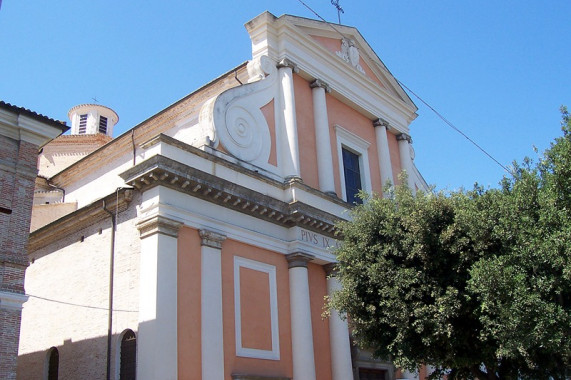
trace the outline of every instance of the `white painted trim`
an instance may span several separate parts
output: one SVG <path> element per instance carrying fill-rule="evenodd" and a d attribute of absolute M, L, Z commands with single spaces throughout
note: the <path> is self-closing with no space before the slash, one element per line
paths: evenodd
<path fill-rule="evenodd" d="M 234 258 L 234 288 L 235 310 L 235 325 L 236 355 L 243 357 L 273 360 L 280 360 L 279 341 L 278 308 L 277 296 L 276 267 L 272 265 L 236 256 Z M 270 312 L 271 330 L 272 350 L 267 350 L 247 348 L 242 346 L 241 323 L 240 277 L 240 268 L 242 267 L 268 274 L 269 278 L 268 283 L 270 295 Z"/>
<path fill-rule="evenodd" d="M 0 309 L 15 310 L 22 310 L 22 304 L 28 300 L 28 296 L 23 294 L 3 291 L 0 291 Z"/>
<path fill-rule="evenodd" d="M 342 199 L 347 200 L 347 196 L 345 186 L 344 170 L 342 152 L 342 148 L 346 148 L 359 155 L 359 163 L 361 175 L 361 182 L 362 190 L 368 193 L 372 193 L 372 185 L 369 165 L 368 150 L 370 143 L 358 136 L 350 132 L 344 128 L 338 125 L 335 125 L 338 160 L 342 194 Z"/>

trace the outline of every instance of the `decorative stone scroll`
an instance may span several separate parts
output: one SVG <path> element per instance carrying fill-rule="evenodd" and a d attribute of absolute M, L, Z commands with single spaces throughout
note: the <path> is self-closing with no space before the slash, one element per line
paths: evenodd
<path fill-rule="evenodd" d="M 260 109 L 274 99 L 277 93 L 277 72 L 276 65 L 266 56 L 262 56 L 248 63 L 248 72 L 250 76 L 250 83 L 227 90 L 206 102 L 200 111 L 199 122 L 202 130 L 211 146 L 216 147 L 221 144 L 228 153 L 239 159 L 267 169 L 271 146 L 271 139 L 269 127 Z"/>
<path fill-rule="evenodd" d="M 341 50 L 336 52 L 337 56 L 338 56 L 348 63 L 360 72 L 365 74 L 364 70 L 359 63 L 360 59 L 359 50 L 355 45 L 355 41 L 345 38 L 341 39 Z"/>

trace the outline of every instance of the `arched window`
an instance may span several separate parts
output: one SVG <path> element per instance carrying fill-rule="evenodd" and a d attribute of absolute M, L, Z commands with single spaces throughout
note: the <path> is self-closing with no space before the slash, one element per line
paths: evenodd
<path fill-rule="evenodd" d="M 57 380 L 58 378 L 59 360 L 59 352 L 57 348 L 52 346 L 48 352 L 47 380 Z"/>
<path fill-rule="evenodd" d="M 131 330 L 126 330 L 123 334 L 121 341 L 120 356 L 120 380 L 136 380 L 136 338 L 135 333 Z"/>

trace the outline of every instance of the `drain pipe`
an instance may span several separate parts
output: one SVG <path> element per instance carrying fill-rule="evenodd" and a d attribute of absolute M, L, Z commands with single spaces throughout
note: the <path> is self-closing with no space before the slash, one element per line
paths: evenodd
<path fill-rule="evenodd" d="M 107 358 L 106 379 L 111 380 L 111 356 L 112 338 L 113 316 L 113 301 L 114 279 L 114 267 L 115 245 L 117 225 L 117 221 L 119 204 L 119 191 L 123 189 L 133 189 L 130 187 L 118 187 L 116 190 L 116 195 L 115 214 L 107 208 L 105 199 L 103 199 L 102 209 L 110 215 L 112 222 L 110 256 L 109 263 L 110 261 L 109 276 L 109 291 L 108 322 L 107 351 Z"/>
<path fill-rule="evenodd" d="M 50 182 L 50 179 L 46 178 L 46 183 L 51 187 L 62 192 L 62 203 L 65 203 L 65 197 L 66 193 L 64 188 L 59 187 L 55 185 Z"/>
<path fill-rule="evenodd" d="M 107 348 L 107 356 L 106 379 L 110 380 L 111 372 L 111 355 L 112 333 L 113 307 L 113 296 L 114 274 L 114 263 L 115 241 L 116 226 L 117 222 L 115 214 L 106 208 L 106 203 L 103 199 L 103 210 L 107 212 L 111 216 L 112 224 L 111 237 L 110 258 L 109 281 L 109 295 L 108 318 L 108 325 Z M 118 197 L 118 193 L 119 189 L 117 189 L 117 199 Z M 116 204 L 116 210 L 118 207 Z"/>

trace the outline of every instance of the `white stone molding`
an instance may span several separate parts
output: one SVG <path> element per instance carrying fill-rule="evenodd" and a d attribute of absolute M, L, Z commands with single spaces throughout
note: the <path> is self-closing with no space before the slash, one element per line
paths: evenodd
<path fill-rule="evenodd" d="M 342 38 L 341 43 L 341 50 L 336 52 L 336 55 L 342 59 L 363 74 L 365 74 L 364 70 L 360 64 L 360 60 L 359 51 L 355 44 L 355 41 L 351 40 L 347 38 Z"/>
<path fill-rule="evenodd" d="M 202 239 L 201 254 L 201 332 L 202 372 L 202 379 L 224 380 L 224 357 L 223 324 L 222 287 L 221 258 L 222 241 L 226 238 L 224 235 L 212 231 L 204 230 L 198 230 Z"/>
<path fill-rule="evenodd" d="M 292 346 L 293 374 L 293 378 L 297 380 L 316 380 L 314 353 L 313 340 L 308 273 L 307 264 L 312 258 L 311 256 L 303 253 L 295 253 L 286 256 L 289 264 L 289 271 L 291 322 Z"/>
<path fill-rule="evenodd" d="M 160 216 L 155 216 L 138 224 L 141 234 L 140 274 L 141 278 L 140 287 L 139 316 L 137 358 L 137 378 L 143 380 L 161 379 L 174 380 L 178 379 L 177 360 L 178 355 L 177 346 L 177 239 L 176 232 L 182 223 Z"/>
<path fill-rule="evenodd" d="M 277 93 L 277 70 L 274 64 L 268 57 L 262 56 L 248 64 L 248 70 L 253 82 L 227 90 L 206 102 L 200 111 L 199 122 L 203 135 L 204 144 L 216 147 L 221 143 L 229 154 L 239 159 L 271 171 L 271 166 L 268 162 L 271 149 L 271 140 L 269 127 L 261 109 L 265 105 L 275 98 Z"/>
<path fill-rule="evenodd" d="M 282 173 L 285 178 L 300 178 L 300 166 L 297 127 L 293 78 L 293 73 L 297 71 L 297 66 L 287 59 L 280 61 L 278 65 L 279 95 L 279 102 L 276 106 L 276 115 L 277 135 L 280 136 L 281 148 Z"/>
<path fill-rule="evenodd" d="M 277 293 L 276 270 L 275 266 L 236 256 L 234 259 L 234 289 L 235 311 L 235 326 L 236 356 L 262 359 L 275 360 L 280 360 L 279 339 L 278 308 Z M 240 269 L 242 267 L 268 274 L 268 286 L 270 298 L 270 312 L 271 334 L 272 350 L 266 350 L 249 348 L 242 346 L 242 331 L 241 308 L 240 285 Z"/>
<path fill-rule="evenodd" d="M 350 132 L 344 128 L 336 124 L 335 127 L 337 142 L 338 162 L 340 174 L 342 194 L 342 199 L 347 200 L 347 196 L 345 186 L 345 179 L 342 152 L 343 148 L 348 149 L 359 155 L 359 163 L 360 169 L 362 190 L 368 193 L 372 193 L 372 185 L 369 165 L 368 150 L 370 143 L 358 136 Z"/>
<path fill-rule="evenodd" d="M 331 350 L 332 380 L 340 380 L 351 379 L 353 374 L 352 369 L 351 348 L 349 336 L 349 330 L 347 321 L 341 317 L 336 310 L 331 310 L 329 318 L 330 344 Z M 329 296 L 341 289 L 341 285 L 336 277 L 336 273 L 335 264 L 329 264 L 324 266 L 328 276 L 327 281 L 327 291 Z"/>
<path fill-rule="evenodd" d="M 331 142 L 329 130 L 329 123 L 327 114 L 326 93 L 331 91 L 328 84 L 318 79 L 311 83 L 313 101 L 314 119 L 316 138 L 316 146 L 318 174 L 319 187 L 321 191 L 328 193 L 332 195 L 336 195 L 335 188 L 333 162 L 331 147 Z"/>
<path fill-rule="evenodd" d="M 33 144 L 42 147 L 50 141 L 63 133 L 67 128 L 63 124 L 59 127 L 54 126 L 55 123 L 46 122 L 42 122 L 32 117 L 27 116 L 23 114 L 18 114 L 17 110 L 14 111 L 0 108 L 0 134 L 15 140 L 22 140 Z"/>
<path fill-rule="evenodd" d="M 182 225 L 179 221 L 162 216 L 158 215 L 154 215 L 142 220 L 137 223 L 137 228 L 139 229 L 141 240 L 147 237 L 157 233 L 176 238 L 179 230 Z"/>
<path fill-rule="evenodd" d="M 408 135 L 404 133 L 397 135 L 397 139 L 399 148 L 399 153 L 401 161 L 401 169 L 406 172 L 407 176 L 407 183 L 412 192 L 415 193 L 416 190 L 414 178 L 415 172 L 413 166 L 413 156 L 411 148 L 412 138 Z"/>
<path fill-rule="evenodd" d="M 379 165 L 381 172 L 381 178 L 383 187 L 387 185 L 387 181 L 394 185 L 394 179 L 392 170 L 392 166 L 389 147 L 388 142 L 387 133 L 389 129 L 389 124 L 386 120 L 382 119 L 378 119 L 373 122 L 375 129 L 376 140 L 378 148 L 378 155 Z"/>
<path fill-rule="evenodd" d="M 28 296 L 24 294 L 4 291 L 0 291 L 0 309 L 11 310 L 15 310 L 17 311 L 22 310 L 22 304 L 28 300 Z"/>

